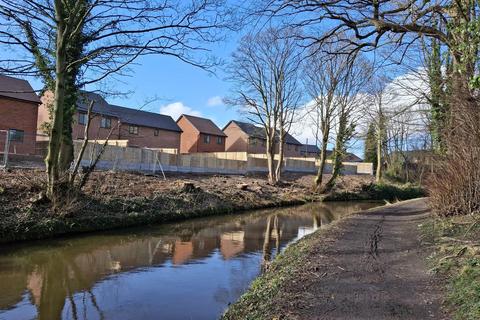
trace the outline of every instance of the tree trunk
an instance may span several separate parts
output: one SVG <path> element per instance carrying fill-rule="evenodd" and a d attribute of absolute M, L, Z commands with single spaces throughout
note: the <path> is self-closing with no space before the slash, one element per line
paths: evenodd
<path fill-rule="evenodd" d="M 284 152 L 285 140 L 285 134 L 283 128 L 280 133 L 279 146 L 278 160 L 276 168 L 276 181 L 280 181 L 281 179 L 281 173 L 283 169 Z"/>
<path fill-rule="evenodd" d="M 64 38 L 65 25 L 61 1 L 55 1 L 56 18 L 58 22 L 57 26 L 56 53 L 56 69 L 55 92 L 55 98 L 53 104 L 53 117 L 47 156 L 45 161 L 46 165 L 48 178 L 47 185 L 47 196 L 54 202 L 55 198 L 61 177 L 60 163 L 61 149 L 63 136 L 64 114 L 64 107 L 66 90 L 66 52 L 64 42 Z"/>
<path fill-rule="evenodd" d="M 323 173 L 325 168 L 326 158 L 327 148 L 328 138 L 328 134 L 323 134 L 322 141 L 322 143 L 320 155 L 320 162 L 319 167 L 316 178 L 315 179 L 315 186 L 317 190 L 321 185 L 323 180 Z"/>
<path fill-rule="evenodd" d="M 275 156 L 275 145 L 270 133 L 267 133 L 267 144 L 266 148 L 267 150 L 266 154 L 267 158 L 268 174 L 268 179 L 269 183 L 275 183 L 277 182 L 275 174 L 274 158 Z"/>
<path fill-rule="evenodd" d="M 382 145 L 383 141 L 382 128 L 379 128 L 378 132 L 377 133 L 377 155 L 376 174 L 376 182 L 378 183 L 381 181 L 383 173 L 382 170 Z"/>
<path fill-rule="evenodd" d="M 330 191 L 335 184 L 336 180 L 340 174 L 342 166 L 342 163 L 345 146 L 346 140 L 347 134 L 348 136 L 347 129 L 347 119 L 345 113 L 340 116 L 338 132 L 337 135 L 335 149 L 334 151 L 332 165 L 332 174 L 329 180 L 326 184 L 323 192 Z"/>

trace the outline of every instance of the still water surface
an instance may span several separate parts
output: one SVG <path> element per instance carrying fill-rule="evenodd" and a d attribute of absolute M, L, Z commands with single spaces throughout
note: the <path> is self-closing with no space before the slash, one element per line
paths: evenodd
<path fill-rule="evenodd" d="M 289 244 L 342 216 L 378 205 L 374 203 L 338 203 L 317 203 L 296 207 L 255 211 L 243 214 L 193 220 L 179 223 L 104 233 L 92 234 L 79 237 L 0 247 L 0 319 L 49 319 L 217 319 L 229 305 L 238 298 L 261 271 L 263 266 Z"/>

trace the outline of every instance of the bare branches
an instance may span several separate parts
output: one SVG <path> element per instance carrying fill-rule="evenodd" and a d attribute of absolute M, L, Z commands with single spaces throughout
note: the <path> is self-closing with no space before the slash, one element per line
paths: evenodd
<path fill-rule="evenodd" d="M 373 50 L 387 46 L 393 51 L 407 51 L 411 43 L 420 37 L 429 37 L 434 38 L 447 45 L 452 47 L 456 45 L 456 41 L 448 29 L 451 23 L 464 15 L 463 20 L 470 20 L 471 14 L 468 5 L 463 6 L 448 0 L 426 1 L 417 1 L 413 0 L 399 1 L 393 0 L 371 1 L 325 0 L 319 1 L 285 0 L 265 0 L 256 6 L 257 13 L 269 19 L 277 18 L 288 22 L 289 27 L 298 27 L 304 29 L 306 34 L 303 38 L 307 44 L 340 42 L 344 44 L 343 53 L 348 54 L 355 54 L 356 52 Z M 344 34 L 343 38 L 337 38 L 338 34 Z"/>
<path fill-rule="evenodd" d="M 82 49 L 81 55 L 67 64 L 65 68 L 81 68 L 82 78 L 77 85 L 81 86 L 103 80 L 111 74 L 119 72 L 140 56 L 156 54 L 173 56 L 187 63 L 204 68 L 208 68 L 217 64 L 216 60 L 203 54 L 208 50 L 208 44 L 221 40 L 225 29 L 231 28 L 232 13 L 224 0 L 195 0 L 188 2 L 168 0 L 156 0 L 152 1 L 142 0 L 97 0 L 93 1 L 62 1 L 63 13 L 69 17 L 64 31 L 65 41 L 77 41 Z M 25 0 L 21 1 L 4 0 L 0 2 L 0 43 L 13 52 L 0 58 L 0 70 L 6 73 L 48 74 L 51 78 L 54 70 L 55 60 L 53 52 L 55 44 L 55 28 L 58 21 L 51 1 L 43 0 Z"/>
<path fill-rule="evenodd" d="M 276 182 L 280 175 L 283 158 L 283 146 L 285 137 L 290 129 L 293 119 L 302 99 L 298 74 L 300 66 L 301 54 L 293 38 L 294 34 L 292 30 L 281 31 L 271 28 L 260 33 L 248 35 L 242 39 L 239 48 L 233 55 L 233 61 L 228 70 L 230 79 L 234 84 L 232 96 L 228 101 L 231 105 L 237 106 L 246 113 L 248 118 L 253 122 L 261 125 L 264 129 L 267 141 L 267 157 L 269 164 L 269 177 L 271 182 Z M 278 147 L 279 159 L 274 173 L 274 159 L 276 144 Z"/>

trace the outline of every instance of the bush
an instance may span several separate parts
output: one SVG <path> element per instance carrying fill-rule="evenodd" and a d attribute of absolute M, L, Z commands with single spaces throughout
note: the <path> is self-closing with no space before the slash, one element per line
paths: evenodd
<path fill-rule="evenodd" d="M 436 161 L 434 168 L 434 173 L 429 177 L 427 185 L 431 198 L 432 207 L 435 212 L 440 215 L 445 216 L 477 213 L 480 208 L 480 114 L 478 111 L 478 103 L 470 101 L 470 103 L 460 103 L 456 106 L 461 109 L 457 112 L 461 114 L 461 120 L 456 118 L 458 114 L 452 114 L 452 128 L 449 133 L 445 138 L 447 146 L 445 155 Z"/>
<path fill-rule="evenodd" d="M 472 152 L 465 152 L 461 155 L 450 155 L 436 164 L 435 173 L 430 176 L 427 184 L 431 199 L 431 203 L 433 211 L 440 215 L 445 216 L 476 213 L 480 208 L 480 149 Z"/>
<path fill-rule="evenodd" d="M 422 197 L 426 195 L 425 191 L 420 186 L 411 184 L 405 184 L 401 185 L 389 183 L 382 183 L 378 184 L 373 183 L 362 185 L 360 192 L 345 192 L 333 193 L 325 197 L 325 201 L 344 201 L 367 200 L 385 200 L 390 201 L 401 200 L 405 200 Z"/>

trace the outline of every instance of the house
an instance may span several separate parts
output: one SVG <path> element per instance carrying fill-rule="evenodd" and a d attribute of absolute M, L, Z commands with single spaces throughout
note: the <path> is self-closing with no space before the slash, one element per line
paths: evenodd
<path fill-rule="evenodd" d="M 363 159 L 362 159 L 356 155 L 348 152 L 348 154 L 347 152 L 343 161 L 346 162 L 363 162 Z"/>
<path fill-rule="evenodd" d="M 307 144 L 303 144 L 301 147 L 301 155 L 305 157 L 319 157 L 321 151 L 319 147 L 317 145 Z M 327 158 L 329 155 L 327 150 L 327 152 Z"/>
<path fill-rule="evenodd" d="M 226 151 L 231 152 L 246 152 L 252 154 L 262 154 L 266 153 L 266 135 L 264 129 L 253 124 L 234 120 L 231 120 L 223 129 L 223 131 L 226 135 Z M 284 155 L 291 157 L 301 157 L 301 148 L 302 144 L 289 134 L 287 132 L 285 140 Z M 278 146 L 277 144 L 275 151 L 278 154 Z"/>
<path fill-rule="evenodd" d="M 0 75 L 0 152 L 4 153 L 7 134 L 8 130 L 9 141 L 9 153 L 17 154 L 30 155 L 36 154 L 36 143 L 37 117 L 40 100 L 29 83 L 28 81 L 3 75 Z"/>
<path fill-rule="evenodd" d="M 225 152 L 225 141 L 226 135 L 211 120 L 195 116 L 182 114 L 176 122 L 182 131 L 181 138 L 180 153 L 215 152 Z"/>
<path fill-rule="evenodd" d="M 316 157 L 316 158 L 320 157 L 320 151 L 321 151 L 319 147 L 315 145 L 311 145 L 304 144 L 301 148 L 301 152 L 302 156 L 307 157 Z M 354 154 L 347 152 L 343 160 L 345 162 L 363 162 L 363 159 L 360 158 Z M 333 151 L 331 150 L 326 150 L 326 158 L 330 160 L 333 156 Z"/>
<path fill-rule="evenodd" d="M 82 92 L 77 103 L 77 108 L 72 129 L 72 136 L 74 140 L 80 140 L 84 139 L 85 133 L 85 126 L 87 122 L 87 115 L 89 104 L 94 101 L 92 112 L 93 117 L 90 124 L 89 133 L 89 139 L 104 140 L 108 138 L 111 140 L 126 140 L 129 147 L 135 147 L 159 149 L 180 149 L 180 138 L 181 130 L 172 118 L 166 115 L 110 104 L 102 97 L 98 94 L 90 92 Z M 48 92 L 42 98 L 42 105 L 40 106 L 38 120 L 39 127 L 48 120 L 48 116 L 47 105 L 53 98 L 52 92 Z"/>

